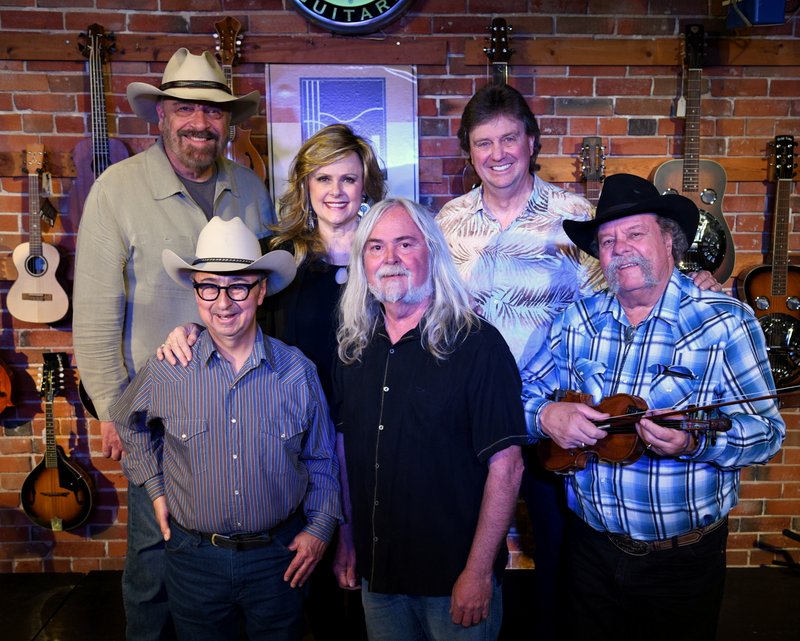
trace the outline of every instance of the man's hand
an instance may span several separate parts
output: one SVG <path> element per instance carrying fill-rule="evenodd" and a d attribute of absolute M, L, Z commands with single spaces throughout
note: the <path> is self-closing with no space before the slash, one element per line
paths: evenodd
<path fill-rule="evenodd" d="M 606 432 L 600 429 L 592 422 L 608 418 L 609 414 L 601 412 L 582 403 L 564 402 L 553 402 L 543 408 L 540 415 L 540 423 L 542 431 L 546 434 L 560 447 L 564 449 L 582 449 L 589 445 L 593 445 L 606 436 Z"/>
<path fill-rule="evenodd" d="M 323 554 L 327 546 L 326 542 L 309 533 L 300 531 L 287 548 L 296 552 L 295 556 L 284 574 L 284 580 L 290 583 L 292 588 L 302 586 L 310 576 Z"/>
<path fill-rule="evenodd" d="M 710 272 L 706 271 L 699 271 L 691 273 L 691 277 L 695 285 L 702 290 L 710 290 L 716 292 L 722 291 L 722 286 Z"/>
<path fill-rule="evenodd" d="M 171 531 L 169 525 L 169 514 L 166 501 L 166 497 L 163 495 L 153 500 L 153 506 L 156 520 L 158 524 L 163 537 L 166 542 L 171 538 Z"/>
<path fill-rule="evenodd" d="M 356 571 L 356 557 L 352 533 L 352 526 L 349 524 L 342 524 L 339 528 L 338 538 L 332 568 L 334 574 L 337 580 L 339 587 L 350 590 L 355 590 L 360 589 L 360 584 Z"/>
<path fill-rule="evenodd" d="M 185 367 L 191 361 L 192 355 L 192 347 L 196 342 L 204 328 L 194 323 L 189 323 L 185 325 L 179 326 L 172 330 L 165 341 L 157 348 L 156 353 L 158 360 L 162 360 L 166 359 L 168 363 L 174 366 L 179 363 Z"/>
<path fill-rule="evenodd" d="M 453 623 L 467 627 L 478 624 L 488 617 L 489 613 L 492 595 L 492 574 L 480 575 L 465 568 L 459 576 L 455 583 L 451 596 L 450 612 Z"/>
<path fill-rule="evenodd" d="M 689 432 L 660 426 L 648 418 L 642 418 L 636 425 L 636 430 L 648 450 L 662 456 L 674 457 L 691 453 L 696 447 L 695 441 Z M 673 416 L 670 418 L 679 418 Z"/>
<path fill-rule="evenodd" d="M 118 434 L 113 421 L 101 421 L 100 425 L 102 441 L 102 452 L 104 457 L 119 461 L 125 453 L 124 447 Z"/>

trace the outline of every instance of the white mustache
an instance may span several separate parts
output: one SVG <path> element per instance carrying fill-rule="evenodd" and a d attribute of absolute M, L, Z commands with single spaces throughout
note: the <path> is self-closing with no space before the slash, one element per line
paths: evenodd
<path fill-rule="evenodd" d="M 385 265 L 376 270 L 376 277 L 380 279 L 392 276 L 411 276 L 411 271 L 399 265 Z"/>

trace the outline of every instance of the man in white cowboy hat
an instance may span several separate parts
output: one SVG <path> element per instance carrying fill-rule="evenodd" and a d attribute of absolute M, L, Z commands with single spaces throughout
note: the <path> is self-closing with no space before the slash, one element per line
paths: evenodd
<path fill-rule="evenodd" d="M 524 388 L 529 433 L 540 441 L 540 452 L 566 472 L 567 499 L 571 514 L 568 539 L 570 627 L 575 638 L 610 639 L 714 639 L 724 583 L 727 515 L 737 501 L 740 467 L 766 463 L 779 449 L 786 430 L 775 400 L 763 397 L 775 392 L 763 334 L 750 308 L 726 294 L 702 290 L 675 268 L 698 225 L 698 209 L 689 199 L 678 195 L 662 195 L 645 179 L 627 173 L 606 177 L 594 220 L 563 222 L 565 233 L 583 252 L 598 258 L 609 288 L 572 304 L 555 319 L 549 338 L 550 362 Z M 602 425 L 613 414 L 630 414 L 635 401 L 637 396 L 649 410 L 680 410 L 734 401 L 718 408 L 722 421 L 709 425 L 694 413 L 671 415 L 669 425 L 642 411 L 627 421 L 628 434 L 608 434 Z M 552 394 L 562 389 L 586 394 L 587 403 L 554 402 Z M 614 439 L 629 439 L 635 434 L 634 444 L 613 446 Z M 623 411 L 615 410 L 612 395 L 622 400 Z"/>
<path fill-rule="evenodd" d="M 118 461 L 124 452 L 109 415 L 109 408 L 156 347 L 159 340 L 178 323 L 198 318 L 196 306 L 160 267 L 161 252 L 168 248 L 181 255 L 190 255 L 203 225 L 216 216 L 224 220 L 239 218 L 260 238 L 268 235 L 268 226 L 275 221 L 273 206 L 264 184 L 253 172 L 222 157 L 230 125 L 257 113 L 259 97 L 256 92 L 236 98 L 226 86 L 224 74 L 209 52 L 197 56 L 181 48 L 168 61 L 159 88 L 137 81 L 128 86 L 128 99 L 135 113 L 146 121 L 158 124 L 160 139 L 147 150 L 109 167 L 95 182 L 85 204 L 79 229 L 75 271 L 73 334 L 76 359 L 82 381 L 101 426 L 103 455 Z M 155 641 L 173 638 L 163 583 L 163 543 L 145 491 L 130 485 L 128 495 L 128 537 L 123 589 L 129 641 Z"/>
<path fill-rule="evenodd" d="M 263 299 L 286 288 L 297 271 L 291 254 L 278 249 L 262 256 L 258 240 L 237 217 L 227 222 L 214 217 L 199 235 L 195 260 L 189 263 L 167 248 L 162 257 L 165 272 L 182 288 L 193 288 L 200 318 L 206 327 L 194 347 L 196 357 L 185 367 L 177 368 L 152 356 L 138 372 L 111 411 L 127 453 L 122 463 L 130 482 L 147 490 L 167 549 L 166 574 L 167 593 L 178 637 L 190 641 L 238 641 L 240 620 L 250 641 L 299 640 L 302 636 L 304 586 L 332 536 L 341 516 L 334 430 L 314 365 L 296 349 L 264 335 L 256 322 L 256 309 Z M 163 430 L 163 438 L 151 434 Z"/>

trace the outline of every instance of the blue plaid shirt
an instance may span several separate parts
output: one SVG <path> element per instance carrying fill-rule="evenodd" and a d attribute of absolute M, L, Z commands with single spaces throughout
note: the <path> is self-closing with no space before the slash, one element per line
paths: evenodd
<path fill-rule="evenodd" d="M 543 439 L 538 416 L 554 389 L 574 390 L 590 394 L 596 403 L 618 392 L 642 397 L 650 409 L 675 408 L 763 396 L 774 392 L 763 333 L 749 307 L 725 294 L 699 290 L 690 279 L 675 270 L 665 292 L 646 320 L 632 328 L 616 298 L 605 290 L 571 305 L 555 320 L 550 335 L 551 359 L 542 369 L 523 371 L 525 407 L 530 436 Z M 646 453 L 630 466 L 595 461 L 566 478 L 569 508 L 596 530 L 626 534 L 641 541 L 673 537 L 723 518 L 737 502 L 740 467 L 767 462 L 780 448 L 786 429 L 775 400 L 746 401 L 718 409 L 732 424 L 730 431 L 718 433 L 715 439 L 701 435 L 699 449 L 691 456 L 668 458 Z"/>

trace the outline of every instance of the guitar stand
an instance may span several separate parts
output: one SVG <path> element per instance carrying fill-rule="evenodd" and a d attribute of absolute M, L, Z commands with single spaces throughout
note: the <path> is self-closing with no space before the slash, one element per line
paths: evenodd
<path fill-rule="evenodd" d="M 766 550 L 783 558 L 780 560 L 774 560 L 771 565 L 786 567 L 795 571 L 800 572 L 800 562 L 796 562 L 790 553 L 786 550 L 758 540 L 755 544 L 757 548 Z M 787 529 L 783 529 L 782 534 L 787 537 L 794 540 L 800 542 L 800 533 Z"/>

